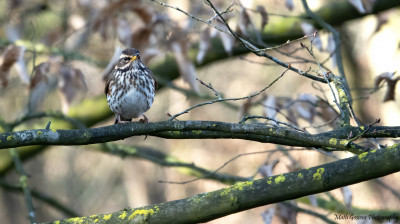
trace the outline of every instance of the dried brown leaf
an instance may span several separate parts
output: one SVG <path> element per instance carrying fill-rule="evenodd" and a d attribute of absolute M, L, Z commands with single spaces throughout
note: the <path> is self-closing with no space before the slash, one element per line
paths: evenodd
<path fill-rule="evenodd" d="M 145 6 L 141 5 L 136 5 L 132 10 L 139 16 L 144 23 L 148 25 L 148 24 L 152 23 L 153 17 L 154 12 L 152 11 L 150 7 Z"/>
<path fill-rule="evenodd" d="M 152 28 L 150 27 L 140 27 L 133 32 L 131 39 L 131 46 L 138 49 L 138 50 L 143 52 L 149 45 L 150 39 L 152 32 Z"/>
<path fill-rule="evenodd" d="M 252 98 L 248 98 L 248 99 L 244 101 L 244 103 L 240 106 L 239 113 L 239 119 L 242 119 L 245 115 L 249 114 L 250 109 L 252 104 Z"/>
<path fill-rule="evenodd" d="M 263 219 L 263 224 L 271 224 L 272 222 L 272 220 L 275 214 L 275 207 L 273 207 L 261 213 L 261 215 Z"/>
<path fill-rule="evenodd" d="M 263 103 L 264 109 L 264 111 L 265 115 L 271 118 L 275 118 L 277 114 L 278 107 L 279 107 L 276 100 L 275 96 L 271 95 L 269 95 L 265 100 Z"/>
<path fill-rule="evenodd" d="M 261 167 L 260 167 L 258 171 L 262 176 L 264 178 L 273 176 L 273 171 L 276 166 L 279 162 L 279 160 L 274 160 L 270 162 L 266 164 L 265 164 Z"/>
<path fill-rule="evenodd" d="M 117 28 L 118 37 L 121 43 L 128 47 L 131 47 L 131 43 L 132 37 L 131 39 L 132 34 L 132 30 L 131 26 L 125 18 L 119 18 L 117 22 L 118 25 Z"/>
<path fill-rule="evenodd" d="M 29 84 L 29 78 L 30 80 L 26 67 L 26 65 L 24 57 L 25 52 L 26 48 L 27 47 L 21 46 L 19 56 L 15 64 L 14 65 L 16 70 L 19 75 L 20 78 L 23 83 L 28 84 Z"/>
<path fill-rule="evenodd" d="M 285 205 L 282 203 L 278 203 L 276 213 L 278 218 L 280 218 L 281 222 L 281 223 L 292 224 L 296 224 L 297 222 L 296 217 L 297 219 L 297 210 L 294 209 Z M 292 199 L 289 203 L 295 206 L 298 204 L 294 201 Z"/>
<path fill-rule="evenodd" d="M 229 56 L 230 54 L 231 56 L 234 45 L 234 40 L 235 40 L 233 36 L 232 35 L 221 32 L 218 33 L 218 34 L 222 42 L 225 51 Z"/>
<path fill-rule="evenodd" d="M 316 31 L 317 31 L 313 25 L 309 23 L 304 22 L 302 23 L 301 24 L 301 28 L 303 32 L 305 35 L 309 35 L 316 34 L 315 36 L 310 37 L 310 40 L 311 38 L 313 44 L 318 50 L 322 51 L 322 43 L 320 37 Z"/>
<path fill-rule="evenodd" d="M 294 5 L 293 0 L 286 0 L 285 3 L 285 7 L 289 9 L 291 11 L 294 9 Z"/>
<path fill-rule="evenodd" d="M 188 60 L 187 51 L 187 45 L 186 47 L 187 42 L 179 41 L 173 41 L 171 44 L 171 48 L 174 53 L 174 56 L 177 62 L 180 73 L 184 81 L 188 82 L 190 86 L 193 90 L 197 92 L 198 90 L 198 86 L 196 80 L 197 75 L 196 74 L 195 68 L 193 64 L 189 58 Z"/>
<path fill-rule="evenodd" d="M 325 51 L 330 53 L 331 54 L 331 58 L 332 68 L 338 67 L 337 66 L 337 60 L 335 55 L 336 47 L 336 43 L 332 34 L 329 34 L 328 39 L 327 47 L 326 47 Z"/>
<path fill-rule="evenodd" d="M 48 74 L 50 70 L 50 62 L 43 62 L 35 67 L 34 72 L 33 78 L 30 81 L 30 89 L 32 89 L 36 87 L 39 83 L 43 82 L 48 83 Z"/>
<path fill-rule="evenodd" d="M 269 19 L 268 14 L 264 6 L 260 5 L 258 5 L 257 8 L 257 12 L 259 12 L 261 16 L 261 30 L 263 30 L 268 23 Z"/>
<path fill-rule="evenodd" d="M 211 45 L 210 43 L 211 39 L 210 29 L 209 26 L 207 26 L 200 35 L 199 48 L 198 55 L 197 53 L 196 60 L 198 64 L 201 64 L 205 56 Z"/>
<path fill-rule="evenodd" d="M 384 98 L 383 102 L 385 102 L 395 100 L 395 94 L 397 82 L 400 80 L 400 76 L 394 78 L 394 74 L 397 72 L 385 72 L 375 78 L 375 88 L 378 88 L 379 86 L 382 82 L 386 82 L 387 84 L 387 89 Z"/>
<path fill-rule="evenodd" d="M 353 194 L 351 190 L 348 186 L 347 186 L 340 188 L 340 189 L 343 196 L 344 201 L 346 208 L 350 211 L 352 207 L 352 204 Z"/>
<path fill-rule="evenodd" d="M 364 14 L 366 13 L 366 10 L 362 1 L 363 0 L 348 0 L 348 2 L 356 8 L 356 9 L 359 13 Z"/>
<path fill-rule="evenodd" d="M 74 67 L 66 66 L 65 65 L 60 67 L 59 72 L 60 79 L 59 84 L 59 88 L 61 93 L 62 107 L 63 112 L 67 114 L 69 106 L 70 105 L 72 101 L 75 97 L 78 92 L 87 90 L 87 87 L 84 76 L 80 69 L 72 68 Z"/>
<path fill-rule="evenodd" d="M 238 30 L 237 28 L 239 34 L 246 35 L 248 34 L 247 30 L 248 28 L 251 24 L 251 20 L 249 15 L 246 10 L 247 9 L 242 8 L 239 15 L 239 20 L 237 26 L 238 26 Z"/>
<path fill-rule="evenodd" d="M 93 26 L 93 30 L 100 33 L 101 37 L 105 40 L 107 40 L 108 36 L 108 35 L 107 31 L 109 27 L 113 27 L 111 28 L 117 27 L 117 17 L 120 12 L 124 10 L 127 6 L 131 6 L 137 4 L 138 1 L 124 0 L 118 0 L 108 4 L 99 12 L 94 21 Z"/>
<path fill-rule="evenodd" d="M 32 112 L 37 111 L 37 107 L 38 109 L 40 103 L 44 100 L 46 96 L 50 91 L 49 79 L 49 75 L 51 63 L 49 62 L 43 62 L 35 67 L 34 72 L 33 78 L 30 81 L 30 88 L 29 99 L 28 108 L 30 112 Z"/>
<path fill-rule="evenodd" d="M 20 47 L 13 45 L 9 45 L 2 53 L 0 57 L 0 80 L 3 87 L 5 87 L 8 85 L 9 77 L 9 73 L 11 68 L 17 61 L 20 55 L 21 51 Z"/>
<path fill-rule="evenodd" d="M 379 13 L 377 16 L 377 28 L 376 26 L 375 32 L 379 32 L 381 30 L 382 26 L 389 22 L 388 13 L 386 12 L 382 12 L 384 13 Z"/>
<path fill-rule="evenodd" d="M 122 52 L 122 50 L 121 48 L 117 46 L 111 59 L 102 73 L 102 77 L 103 81 L 109 80 L 108 79 L 108 78 L 110 74 L 114 68 L 117 63 Z"/>
<path fill-rule="evenodd" d="M 367 13 L 372 13 L 374 7 L 377 0 L 363 0 L 363 5 Z"/>

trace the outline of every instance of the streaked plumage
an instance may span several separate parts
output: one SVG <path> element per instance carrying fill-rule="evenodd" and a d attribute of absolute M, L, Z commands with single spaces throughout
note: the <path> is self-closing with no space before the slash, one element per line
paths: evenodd
<path fill-rule="evenodd" d="M 143 113 L 149 110 L 154 100 L 156 85 L 157 85 L 152 72 L 141 62 L 139 52 L 137 49 L 131 48 L 123 51 L 117 64 L 106 82 L 105 92 L 107 97 L 107 101 L 111 109 L 116 115 L 116 123 L 120 123 L 133 120 L 131 118 L 137 118 L 143 115 L 144 117 L 144 122 L 148 121 L 146 116 Z"/>

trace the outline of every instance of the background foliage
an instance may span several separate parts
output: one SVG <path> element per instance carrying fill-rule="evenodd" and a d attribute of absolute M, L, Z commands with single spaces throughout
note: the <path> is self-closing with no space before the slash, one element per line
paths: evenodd
<path fill-rule="evenodd" d="M 204 1 L 164 1 L 126 0 L 104 1 L 77 0 L 71 1 L 9 0 L 0 2 L 0 85 L 0 121 L 2 132 L 47 128 L 49 120 L 51 130 L 109 126 L 114 119 L 103 94 L 104 79 L 112 69 L 115 58 L 124 47 L 139 48 L 143 60 L 153 71 L 160 85 L 154 105 L 147 114 L 151 122 L 165 121 L 176 115 L 178 120 L 202 120 L 252 124 L 257 122 L 273 127 L 277 125 L 291 129 L 296 128 L 314 134 L 332 130 L 340 126 L 341 119 L 330 88 L 317 79 L 323 80 L 323 70 L 339 75 L 342 60 L 353 103 L 353 109 L 360 122 L 352 119 L 350 125 L 374 125 L 379 118 L 381 126 L 396 126 L 400 125 L 398 97 L 396 86 L 400 62 L 399 47 L 399 4 L 395 1 L 307 1 L 312 10 L 340 32 L 341 62 L 334 53 L 338 48 L 330 32 L 305 13 L 302 1 L 212 1 L 233 29 L 245 40 L 260 48 L 280 47 L 264 51 L 281 61 L 310 74 L 315 80 L 307 78 L 252 53 L 233 37 L 218 15 Z M 238 181 L 262 178 L 323 164 L 352 156 L 350 152 L 331 152 L 322 149 L 283 146 L 237 139 L 166 139 L 154 137 L 135 136 L 118 142 L 84 146 L 29 146 L 16 149 L 1 149 L 0 154 L 0 218 L 3 223 L 26 223 L 28 215 L 37 222 L 47 222 L 72 217 L 106 213 L 174 200 L 220 189 Z M 400 176 L 396 174 L 307 197 L 252 209 L 211 221 L 210 223 L 263 223 L 327 222 L 335 220 L 335 214 L 349 214 L 361 215 L 398 213 L 399 195 L 396 183 Z M 356 143 L 371 148 L 383 148 L 399 141 L 394 139 L 360 140 Z M 228 98 L 233 100 L 197 107 L 187 113 L 179 114 L 200 103 Z M 252 119 L 248 116 L 258 116 L 262 119 Z M 348 139 L 354 138 L 350 131 Z M 204 179 L 192 180 L 207 175 Z M 220 168 L 217 173 L 209 173 Z"/>

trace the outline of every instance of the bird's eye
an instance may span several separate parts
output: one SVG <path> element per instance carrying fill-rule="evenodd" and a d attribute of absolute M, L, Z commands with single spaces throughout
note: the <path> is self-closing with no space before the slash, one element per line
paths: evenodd
<path fill-rule="evenodd" d="M 126 61 L 130 61 L 132 59 L 129 57 L 124 57 L 123 60 Z"/>

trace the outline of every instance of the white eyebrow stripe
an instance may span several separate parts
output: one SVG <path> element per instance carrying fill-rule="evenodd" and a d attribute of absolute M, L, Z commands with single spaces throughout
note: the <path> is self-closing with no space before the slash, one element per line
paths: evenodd
<path fill-rule="evenodd" d="M 132 55 L 129 55 L 123 54 L 119 57 L 121 58 L 128 57 L 132 57 Z"/>

